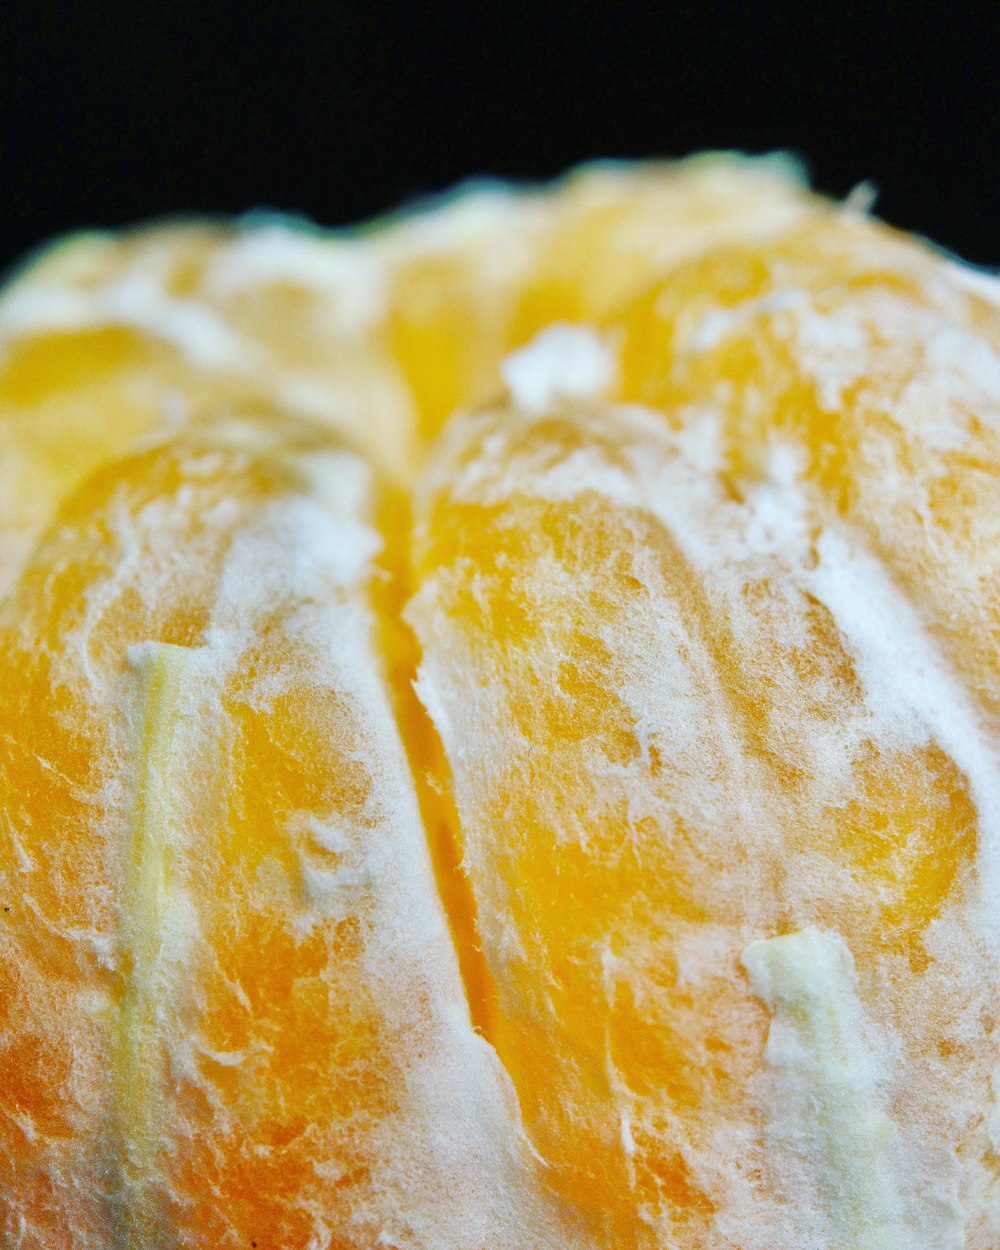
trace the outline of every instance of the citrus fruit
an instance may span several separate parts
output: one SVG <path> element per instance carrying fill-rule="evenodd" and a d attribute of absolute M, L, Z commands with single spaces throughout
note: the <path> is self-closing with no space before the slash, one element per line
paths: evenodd
<path fill-rule="evenodd" d="M 865 216 L 810 195 L 783 164 L 708 157 L 674 166 L 592 167 L 542 191 L 485 185 L 360 232 L 328 235 L 277 219 L 174 224 L 65 242 L 22 273 L 0 302 L 0 1242 L 32 1249 L 176 1248 L 516 1250 L 994 1250 L 1000 1239 L 1000 1153 L 994 1085 L 1000 1065 L 998 522 L 1000 299 L 996 283 Z"/>

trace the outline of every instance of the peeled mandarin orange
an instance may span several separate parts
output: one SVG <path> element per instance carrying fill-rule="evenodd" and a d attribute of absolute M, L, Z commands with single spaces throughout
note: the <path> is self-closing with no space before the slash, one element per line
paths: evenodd
<path fill-rule="evenodd" d="M 0 300 L 0 1177 L 0 1241 L 29 1250 L 179 1247 L 659 1250 L 994 1250 L 1000 1239 L 997 861 L 1000 814 L 996 475 L 1000 464 L 1000 296 L 995 283 L 872 221 L 807 194 L 782 166 L 714 157 L 672 166 L 591 168 L 544 192 L 485 187 L 363 234 L 328 236 L 270 219 L 71 240 L 25 272 Z"/>

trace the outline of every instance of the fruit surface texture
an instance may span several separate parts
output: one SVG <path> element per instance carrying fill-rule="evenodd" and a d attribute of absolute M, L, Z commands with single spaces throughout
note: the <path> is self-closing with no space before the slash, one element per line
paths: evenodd
<path fill-rule="evenodd" d="M 0 1248 L 46 1250 L 997 1250 L 1000 1232 L 1000 285 L 862 212 L 809 194 L 787 162 L 716 156 L 669 165 L 589 167 L 544 190 L 484 184 L 357 232 L 329 234 L 283 219 L 179 223 L 65 240 L 22 270 L 0 300 Z"/>

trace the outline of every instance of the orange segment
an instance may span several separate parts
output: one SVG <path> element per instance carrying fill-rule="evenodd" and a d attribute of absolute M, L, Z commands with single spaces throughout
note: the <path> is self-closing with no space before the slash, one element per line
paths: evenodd
<path fill-rule="evenodd" d="M 264 413 L 208 422 L 107 465 L 68 501 L 11 595 L 0 646 L 4 793 L 12 797 L 0 859 L 3 932 L 4 1083 L 0 1167 L 4 1236 L 30 1245 L 313 1246 L 492 1246 L 518 1236 L 527 1246 L 578 1245 L 572 1218 L 548 1197 L 523 1143 L 502 1074 L 472 1027 L 376 645 L 381 635 L 369 589 L 378 545 L 370 470 L 320 429 Z"/>
<path fill-rule="evenodd" d="M 979 1194 L 997 1173 L 975 1096 L 1000 1056 L 987 1038 L 975 1059 L 944 1060 L 956 1035 L 972 1035 L 995 1004 L 989 903 L 996 769 L 984 729 L 932 658 L 933 688 L 961 705 L 923 720 L 905 685 L 890 698 L 875 673 L 844 591 L 844 575 L 869 566 L 814 483 L 777 465 L 763 478 L 748 435 L 742 443 L 754 473 L 731 466 L 725 432 L 707 404 L 669 413 L 570 407 L 533 415 L 503 407 L 454 425 L 431 467 L 417 513 L 417 594 L 408 611 L 424 650 L 418 687 L 444 740 L 487 956 L 499 993 L 495 1045 L 516 1082 L 530 1136 L 552 1165 L 552 1184 L 604 1224 L 607 1245 L 724 1245 L 735 1228 L 743 1250 L 800 1246 L 812 1226 L 848 1229 L 855 1245 L 899 1244 L 925 1218 L 942 1238 L 955 1222 L 928 1198 L 935 1180 Z M 836 1015 L 851 1057 L 844 1084 L 810 1102 L 786 1091 L 768 1037 L 784 1036 L 761 1006 L 785 1001 L 740 976 L 742 953 L 752 941 L 811 930 L 826 935 L 802 957 L 834 998 L 815 1010 Z M 875 1128 L 837 1154 L 836 1184 L 823 1169 L 835 1120 L 875 1100 L 891 1129 L 894 1149 L 883 1155 Z M 877 578 L 869 584 L 908 652 L 925 643 L 913 616 Z M 822 1083 L 835 1059 L 812 1026 L 797 1037 Z M 927 1004 L 945 978 L 955 987 L 950 1020 Z M 793 1004 L 805 990 L 797 954 L 783 972 Z M 928 1135 L 944 1151 L 957 1141 L 960 1153 L 935 1164 L 925 1154 Z M 870 1079 L 880 1046 L 899 1056 L 891 1071 Z M 838 1205 L 856 1179 L 863 1208 L 848 1217 Z"/>
<path fill-rule="evenodd" d="M 918 244 L 861 217 L 845 214 L 803 224 L 765 247 L 733 246 L 677 269 L 624 314 L 623 397 L 662 409 L 673 424 L 684 424 L 694 412 L 712 410 L 721 423 L 725 463 L 737 477 L 760 478 L 774 447 L 822 490 L 910 596 L 956 668 L 995 718 L 999 713 L 995 677 L 1000 644 L 999 537 L 994 499 L 1000 458 L 1000 301 L 991 286 Z"/>
<path fill-rule="evenodd" d="M 402 367 L 415 399 L 422 442 L 434 437 L 457 406 L 476 406 L 494 399 L 501 390 L 500 364 L 504 356 L 553 322 L 601 319 L 683 260 L 728 240 L 763 238 L 804 217 L 826 212 L 824 202 L 808 193 L 788 162 L 710 155 L 677 163 L 589 166 L 575 172 L 554 189 L 513 191 L 501 185 L 471 189 L 435 210 L 403 220 L 379 240 L 391 262 L 392 281 L 387 323 L 392 354 Z"/>
<path fill-rule="evenodd" d="M 138 230 L 117 238 L 88 236 L 66 242 L 24 272 L 0 298 L 0 535 L 3 539 L 0 594 L 63 497 L 103 462 L 125 452 L 135 439 L 152 431 L 165 435 L 191 418 L 224 405 L 269 404 L 328 425 L 389 476 L 406 477 L 413 454 L 411 402 L 372 328 L 381 311 L 381 267 L 362 244 L 325 238 L 283 222 L 235 227 L 175 224 Z"/>

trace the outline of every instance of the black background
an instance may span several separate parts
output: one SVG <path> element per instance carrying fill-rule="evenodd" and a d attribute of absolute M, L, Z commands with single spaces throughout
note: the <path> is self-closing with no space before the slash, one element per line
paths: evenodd
<path fill-rule="evenodd" d="M 703 148 L 790 149 L 804 158 L 818 187 L 841 195 L 866 178 L 879 186 L 878 213 L 983 264 L 1000 265 L 1000 4 L 802 3 L 634 4 L 408 4 L 326 2 L 198 6 L 166 0 L 114 4 L 0 0 L 0 266 L 52 234 L 81 226 L 111 225 L 175 211 L 231 212 L 259 205 L 294 210 L 331 224 L 354 221 L 476 173 L 543 178 L 591 156 L 677 155 Z"/>

